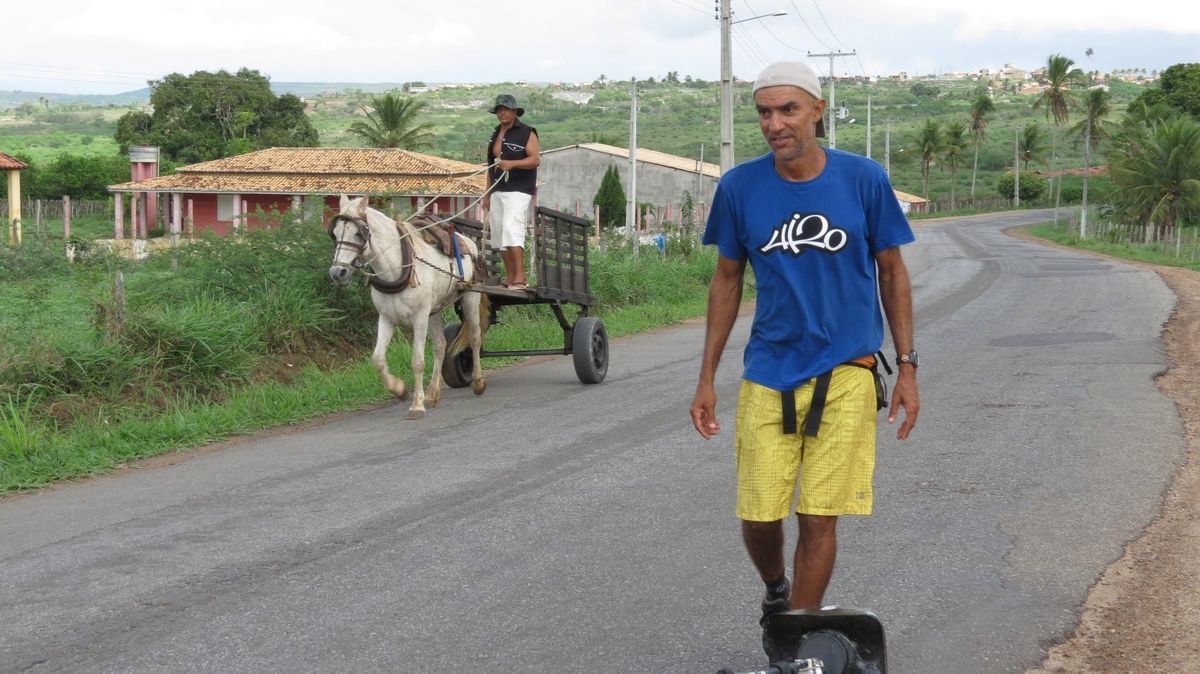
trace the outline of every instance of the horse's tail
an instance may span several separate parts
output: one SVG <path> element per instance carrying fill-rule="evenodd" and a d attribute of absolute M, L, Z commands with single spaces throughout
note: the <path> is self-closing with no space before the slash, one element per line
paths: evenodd
<path fill-rule="evenodd" d="M 470 335 L 466 325 L 464 324 L 458 333 L 455 340 L 448 346 L 445 358 L 448 360 L 456 356 L 470 346 Z M 480 293 L 479 314 L 479 321 L 481 337 L 481 343 L 486 333 L 490 323 L 490 301 L 487 294 Z"/>

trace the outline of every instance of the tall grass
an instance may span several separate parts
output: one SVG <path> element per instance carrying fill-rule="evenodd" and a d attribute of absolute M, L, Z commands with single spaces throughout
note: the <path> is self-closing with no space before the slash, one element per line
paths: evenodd
<path fill-rule="evenodd" d="M 318 225 L 279 222 L 272 229 L 253 231 L 240 238 L 206 239 L 134 264 L 96 251 L 82 255 L 73 266 L 62 262 L 54 242 L 27 241 L 20 252 L 42 261 L 0 278 L 0 301 L 20 310 L 0 318 L 0 493 L 44 485 L 58 480 L 107 471 L 123 462 L 338 411 L 355 409 L 389 399 L 368 359 L 373 346 L 376 316 L 364 285 L 337 289 L 326 277 L 331 252 L 328 238 Z M 597 301 L 589 313 L 602 317 L 611 338 L 703 315 L 716 251 L 677 243 L 667 256 L 644 246 L 636 257 L 625 247 L 592 252 L 590 282 Z M 507 306 L 487 336 L 487 348 L 494 350 L 556 348 L 563 345 L 563 331 L 546 306 Z M 410 380 L 410 345 L 398 338 L 388 353 L 393 372 Z M 123 298 L 115 295 L 113 280 L 119 270 L 125 278 Z M 512 361 L 486 359 L 485 368 Z M 52 298 L 47 308 L 36 298 Z"/>

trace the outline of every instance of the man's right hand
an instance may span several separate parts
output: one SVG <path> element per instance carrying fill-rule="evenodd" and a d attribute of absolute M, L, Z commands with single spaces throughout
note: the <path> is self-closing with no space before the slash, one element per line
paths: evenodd
<path fill-rule="evenodd" d="M 484 194 L 482 201 L 482 208 L 485 212 L 490 210 L 490 194 Z"/>
<path fill-rule="evenodd" d="M 690 409 L 691 416 L 695 429 L 707 440 L 720 433 L 720 424 L 716 417 L 715 410 L 717 401 L 715 391 L 711 383 L 699 383 Z"/>

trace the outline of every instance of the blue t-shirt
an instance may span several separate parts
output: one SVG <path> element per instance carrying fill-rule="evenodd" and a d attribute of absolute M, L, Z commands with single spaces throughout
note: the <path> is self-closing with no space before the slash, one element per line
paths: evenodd
<path fill-rule="evenodd" d="M 792 182 L 777 175 L 772 152 L 738 165 L 719 180 L 703 242 L 717 245 L 721 256 L 734 260 L 748 259 L 754 271 L 757 288 L 756 312 L 744 357 L 744 378 L 774 390 L 791 390 L 844 362 L 874 353 L 882 346 L 883 330 L 874 253 L 914 241 L 914 236 L 883 168 L 871 159 L 824 147 L 828 162 L 820 175 L 810 181 Z"/>

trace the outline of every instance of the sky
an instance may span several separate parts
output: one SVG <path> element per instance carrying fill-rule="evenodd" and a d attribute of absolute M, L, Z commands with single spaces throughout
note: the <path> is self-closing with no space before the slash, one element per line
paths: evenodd
<path fill-rule="evenodd" d="M 277 82 L 570 82 L 662 78 L 669 72 L 714 81 L 720 75 L 720 36 L 714 0 L 524 0 L 520 2 L 381 0 L 292 0 L 268 2 L 259 0 L 38 0 L 7 3 L 0 15 L 7 31 L 0 43 L 0 89 L 53 93 L 110 94 L 135 90 L 166 74 L 251 67 Z M 831 60 L 837 75 L 936 74 L 1013 66 L 1029 70 L 1044 65 L 1049 55 L 1061 52 L 1087 71 L 1145 67 L 1147 73 L 1178 63 L 1200 62 L 1200 3 L 1193 0 L 1000 0 L 994 3 L 959 0 L 733 0 L 732 60 L 734 76 L 751 80 L 762 67 L 776 60 L 805 60 L 824 75 L 830 70 L 831 58 L 808 56 L 838 51 L 855 53 Z"/>

